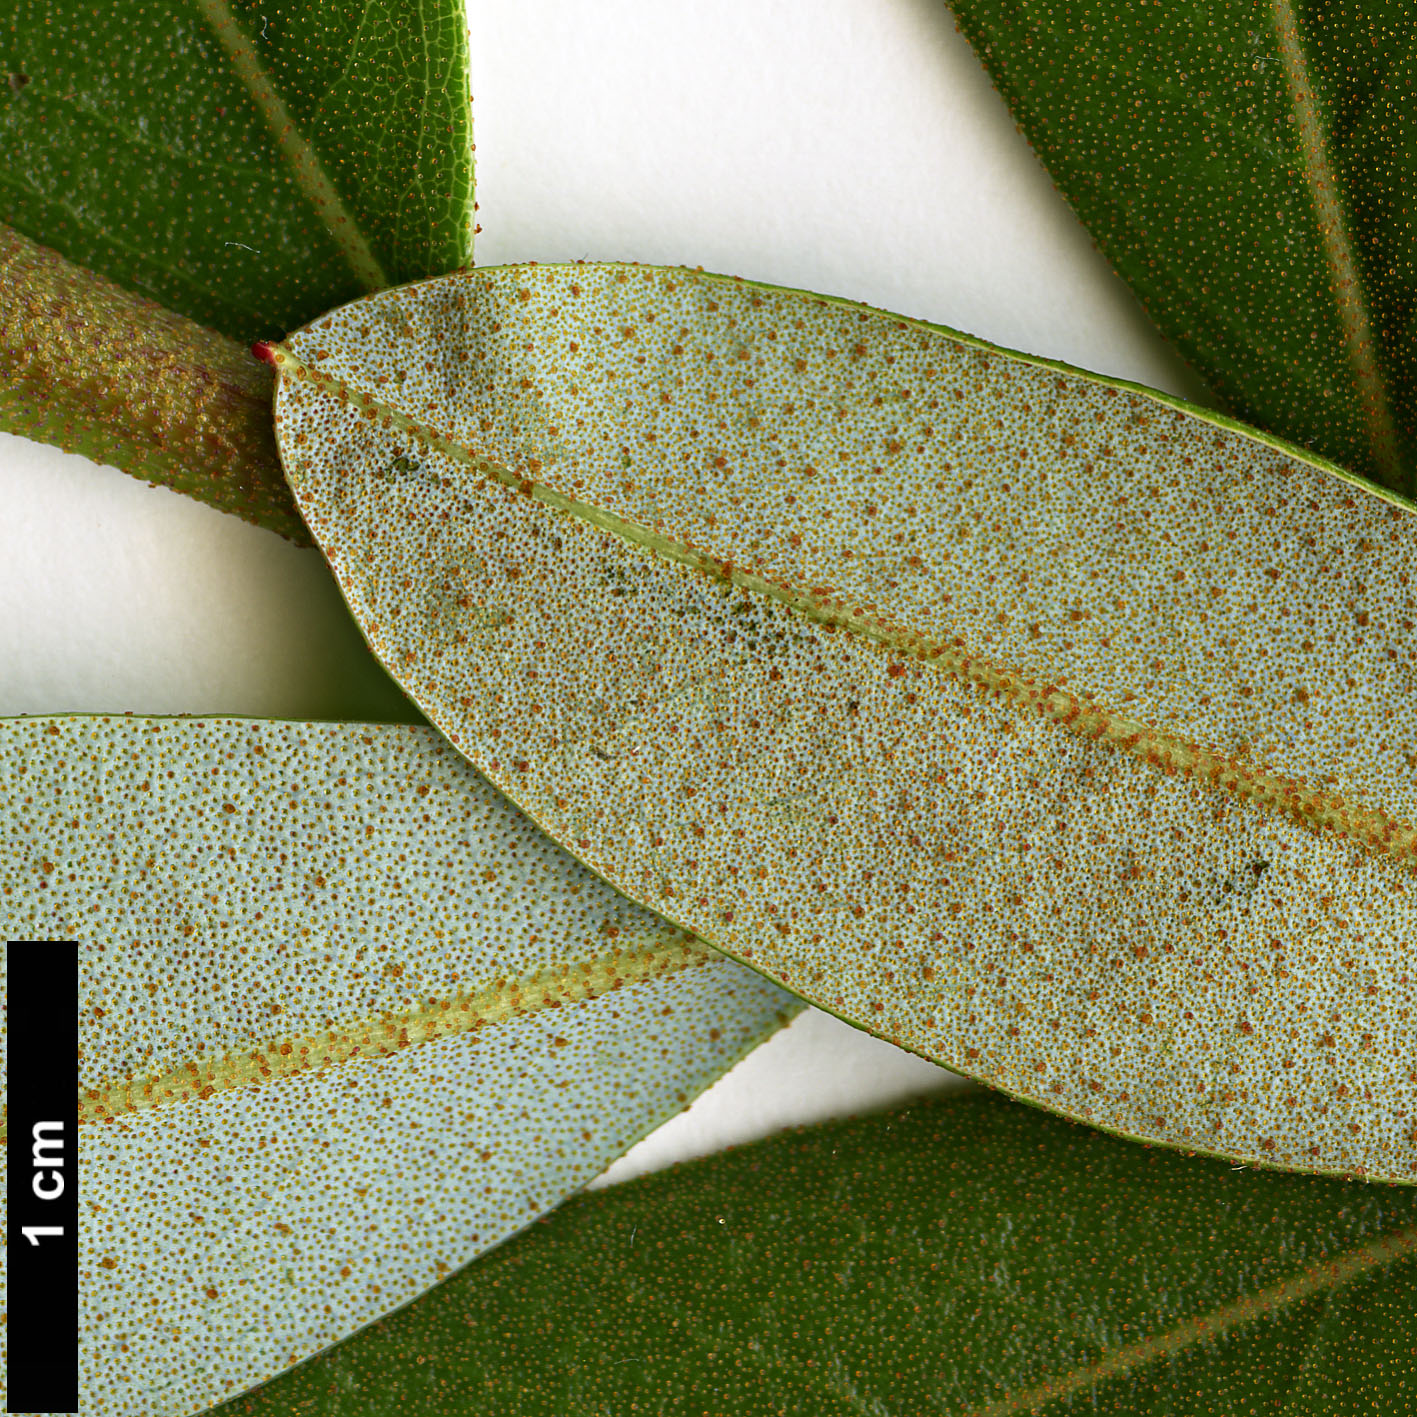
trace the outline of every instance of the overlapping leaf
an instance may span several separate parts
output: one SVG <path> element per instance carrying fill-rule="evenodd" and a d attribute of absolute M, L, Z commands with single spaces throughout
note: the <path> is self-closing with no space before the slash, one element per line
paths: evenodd
<path fill-rule="evenodd" d="M 574 1200 L 527 1233 L 331 1353 L 222 1410 L 234 1414 L 400 1414 L 422 1408 L 459 1414 L 684 1412 L 802 1417 L 990 1417 L 1076 1409 L 1127 1417 L 1254 1412 L 1310 1417 L 1404 1411 L 1416 1397 L 1417 1192 L 1263 1173 L 1131 1147 L 978 1092 L 902 1112 L 804 1130 Z"/>
<path fill-rule="evenodd" d="M 781 990 L 619 897 L 537 832 L 428 727 L 259 721 L 60 717 L 0 721 L 5 810 L 0 816 L 0 924 L 6 939 L 78 939 L 81 962 L 80 1218 L 81 1408 L 89 1417 L 192 1414 L 264 1380 L 395 1308 L 561 1201 L 784 1021 L 794 1004 Z"/>
<path fill-rule="evenodd" d="M 1412 237 L 1414 183 L 1417 179 L 1417 30 L 1405 5 L 1323 6 L 1296 0 L 1138 6 L 1119 0 L 949 0 L 952 11 L 1061 191 L 1156 322 L 1241 417 L 1411 495 L 1417 491 L 1417 264 Z"/>
<path fill-rule="evenodd" d="M 1413 946 L 1417 931 L 1417 514 L 1281 444 L 1162 397 L 859 306 L 685 271 L 615 266 L 537 267 L 472 272 L 370 297 L 324 317 L 278 349 L 277 438 L 298 500 L 374 650 L 437 726 L 555 837 L 624 891 L 834 1012 L 992 1085 L 1116 1132 L 1284 1167 L 1416 1178 Z"/>

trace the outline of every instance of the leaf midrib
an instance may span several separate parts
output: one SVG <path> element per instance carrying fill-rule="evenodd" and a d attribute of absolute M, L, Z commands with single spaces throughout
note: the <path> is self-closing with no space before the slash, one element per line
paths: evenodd
<path fill-rule="evenodd" d="M 1310 1298 L 1330 1294 L 1367 1274 L 1417 1254 L 1417 1226 L 1380 1237 L 1340 1256 L 1315 1261 L 1305 1270 L 1200 1314 L 1192 1314 L 1168 1330 L 1107 1353 L 1095 1363 L 1049 1379 L 964 1413 L 960 1417 L 1007 1417 L 1027 1413 L 1108 1380 L 1123 1377 L 1146 1365 L 1164 1360 L 1204 1342 L 1212 1342 L 1255 1320 L 1281 1312 Z M 702 1329 L 702 1321 L 688 1305 L 676 1304 L 693 1328 Z M 644 1276 L 641 1293 L 669 1303 L 668 1297 L 657 1292 Z M 834 1395 L 845 1396 L 833 1388 Z"/>
<path fill-rule="evenodd" d="M 304 1035 L 278 1037 L 263 1044 L 229 1049 L 214 1058 L 190 1059 L 128 1079 L 112 1079 L 81 1091 L 78 1123 L 90 1124 L 238 1088 L 318 1072 L 348 1061 L 387 1056 L 408 1047 L 480 1029 L 540 1011 L 597 998 L 617 988 L 629 987 L 706 965 L 718 956 L 711 949 L 683 933 L 666 931 L 610 949 L 590 959 L 560 963 L 484 985 L 477 990 L 428 1001 L 401 1012 L 391 1012 Z"/>
<path fill-rule="evenodd" d="M 1036 714 L 1086 740 L 1106 742 L 1154 770 L 1185 775 L 1197 782 L 1294 821 L 1317 834 L 1338 836 L 1417 874 L 1417 827 L 1378 807 L 1369 807 L 1266 766 L 1252 767 L 1177 734 L 1122 715 L 1087 696 L 998 664 L 956 642 L 947 644 L 895 626 L 841 600 L 828 601 L 748 571 L 598 507 L 592 506 L 475 454 L 419 420 L 332 375 L 310 367 L 285 344 L 271 347 L 277 372 L 306 380 L 339 400 L 362 409 L 484 476 L 653 554 L 735 587 L 767 596 L 817 624 L 855 634 L 895 652 L 910 655 L 1026 715 Z M 298 500 L 298 465 L 286 469 Z"/>
<path fill-rule="evenodd" d="M 961 1417 L 1011 1417 L 1015 1414 L 1032 1413 L 1045 1404 L 1056 1402 L 1103 1381 L 1123 1377 L 1144 1366 L 1223 1337 L 1243 1325 L 1280 1312 L 1314 1296 L 1327 1295 L 1373 1271 L 1417 1254 L 1417 1226 L 1381 1237 L 1339 1257 L 1315 1261 L 1306 1270 L 1198 1315 L 1191 1315 L 1170 1329 L 1111 1352 L 1094 1364 L 1065 1375 L 1055 1377 L 968 1412 Z"/>
<path fill-rule="evenodd" d="M 1328 154 L 1328 143 L 1300 38 L 1298 21 L 1290 0 L 1271 0 L 1271 14 L 1297 122 L 1298 157 L 1313 205 L 1320 241 L 1330 277 L 1330 286 L 1351 369 L 1358 391 L 1369 449 L 1375 463 L 1395 485 L 1402 468 L 1390 396 L 1379 367 L 1362 278 L 1348 232 L 1348 217 Z"/>
<path fill-rule="evenodd" d="M 371 293 L 393 284 L 374 254 L 353 214 L 348 210 L 330 178 L 314 145 L 302 134 L 276 86 L 257 56 L 256 43 L 238 24 L 226 0 L 197 0 L 197 9 L 210 28 L 268 130 L 291 179 L 327 231 L 355 278 Z"/>

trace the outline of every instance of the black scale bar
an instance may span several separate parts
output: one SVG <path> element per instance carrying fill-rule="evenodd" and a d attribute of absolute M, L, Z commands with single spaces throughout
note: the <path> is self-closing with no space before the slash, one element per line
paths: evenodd
<path fill-rule="evenodd" d="M 7 1411 L 29 1413 L 73 1413 L 78 1408 L 78 1178 L 77 1165 L 78 1025 L 78 956 L 74 942 L 21 942 L 6 945 L 6 1003 L 8 1034 L 7 1162 L 8 1224 L 8 1362 Z"/>

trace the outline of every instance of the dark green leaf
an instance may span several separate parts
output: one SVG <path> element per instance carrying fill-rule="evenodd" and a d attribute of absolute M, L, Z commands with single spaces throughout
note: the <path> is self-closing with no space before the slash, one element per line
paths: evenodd
<path fill-rule="evenodd" d="M 917 1417 L 1083 1411 L 1130 1417 L 1404 1413 L 1417 1394 L 1417 1191 L 1261 1173 L 1128 1145 L 979 1092 L 900 1112 L 800 1131 L 576 1200 L 420 1300 L 316 1360 L 219 1411 L 246 1414 L 539 1413 Z"/>
<path fill-rule="evenodd" d="M 279 335 L 330 307 L 369 291 L 468 264 L 472 237 L 472 174 L 465 18 L 461 0 L 375 0 L 354 6 L 334 0 L 207 0 L 178 6 L 146 0 L 0 0 L 0 219 L 78 263 L 240 341 Z"/>
<path fill-rule="evenodd" d="M 1133 4 L 1128 0 L 951 0 L 951 7 L 1019 123 L 1068 201 L 1164 332 L 1241 417 L 1402 491 L 1417 489 L 1417 267 L 1413 231 L 1417 168 L 1417 28 L 1405 3 L 1333 6 L 1305 1 Z"/>

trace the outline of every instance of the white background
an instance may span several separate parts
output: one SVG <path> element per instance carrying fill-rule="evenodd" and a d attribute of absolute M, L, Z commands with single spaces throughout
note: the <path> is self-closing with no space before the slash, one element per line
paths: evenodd
<path fill-rule="evenodd" d="M 693 266 L 855 299 L 954 327 L 1002 344 L 1202 399 L 1200 386 L 1166 347 L 1060 198 L 939 0 L 469 0 L 479 208 L 478 264 L 608 258 Z M 0 434 L 0 714 L 117 710 L 345 718 L 352 700 L 367 717 L 383 717 L 398 698 L 370 662 L 319 556 L 201 505 L 54 449 Z M 608 1172 L 614 1180 L 791 1125 L 854 1112 L 961 1083 L 952 1075 L 811 1010 Z"/>

